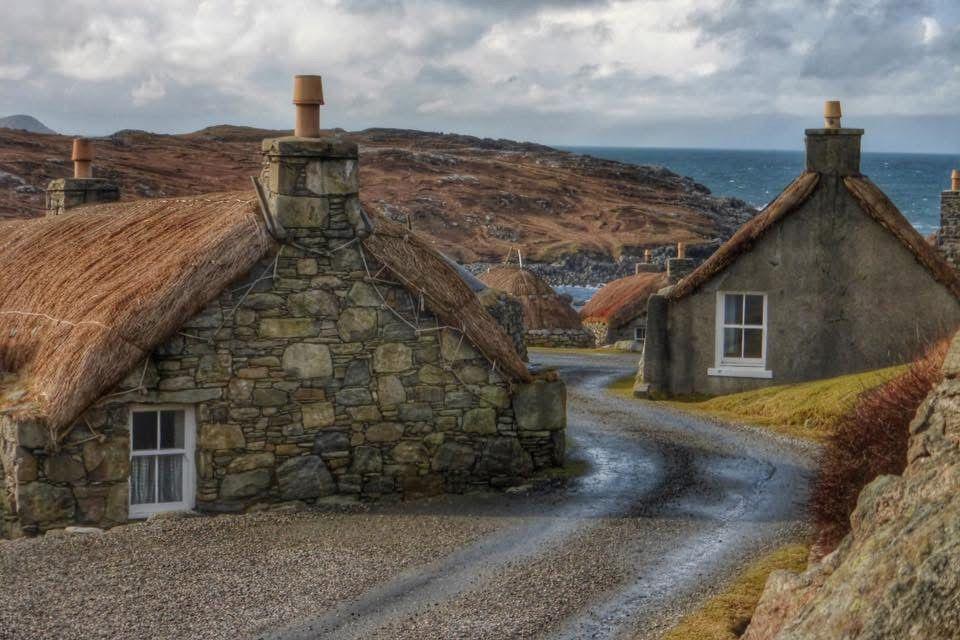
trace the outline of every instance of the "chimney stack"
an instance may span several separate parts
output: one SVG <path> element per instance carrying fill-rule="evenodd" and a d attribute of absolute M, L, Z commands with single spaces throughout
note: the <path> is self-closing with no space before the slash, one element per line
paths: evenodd
<path fill-rule="evenodd" d="M 841 105 L 839 101 L 826 101 L 824 108 L 824 129 L 806 129 L 806 170 L 815 172 L 840 176 L 860 175 L 861 138 L 865 130 L 841 127 Z"/>
<path fill-rule="evenodd" d="M 686 243 L 681 242 L 677 244 L 677 257 L 667 260 L 667 279 L 670 286 L 678 282 L 695 269 L 695 261 L 686 257 Z"/>
<path fill-rule="evenodd" d="M 320 138 L 320 106 L 324 104 L 322 82 L 321 76 L 313 75 L 296 75 L 294 79 L 294 85 L 293 102 L 296 107 L 296 115 L 294 137 L 311 138 Z"/>
<path fill-rule="evenodd" d="M 92 143 L 89 139 L 77 138 L 73 140 L 72 159 L 74 166 L 74 178 L 79 179 L 88 179 L 92 178 L 92 161 L 94 157 Z"/>
<path fill-rule="evenodd" d="M 635 264 L 635 276 L 641 273 L 656 272 L 660 271 L 660 266 L 652 261 L 653 252 L 649 249 L 645 249 L 644 252 L 643 262 Z"/>
<path fill-rule="evenodd" d="M 937 235 L 937 245 L 950 263 L 956 268 L 960 268 L 960 170 L 954 169 L 951 173 L 951 185 L 950 190 L 943 191 L 941 195 L 941 225 Z"/>
<path fill-rule="evenodd" d="M 59 215 L 75 207 L 91 204 L 119 201 L 119 190 L 117 186 L 103 179 L 93 179 L 92 174 L 92 162 L 94 158 L 93 142 L 88 139 L 78 138 L 73 140 L 71 158 L 74 165 L 74 177 L 54 180 L 49 183 L 46 195 L 46 215 Z"/>

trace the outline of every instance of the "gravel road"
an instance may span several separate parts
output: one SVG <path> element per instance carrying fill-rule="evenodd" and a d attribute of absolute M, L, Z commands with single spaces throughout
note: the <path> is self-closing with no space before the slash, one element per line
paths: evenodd
<path fill-rule="evenodd" d="M 257 638 L 267 640 L 370 638 L 386 639 L 475 638 L 656 638 L 755 554 L 804 535 L 801 517 L 810 453 L 802 446 L 751 428 L 736 428 L 605 393 L 606 383 L 636 369 L 632 356 L 542 352 L 532 354 L 539 364 L 558 367 L 568 384 L 570 457 L 584 461 L 588 470 L 562 489 L 523 493 L 444 496 L 429 500 L 283 513 L 157 520 L 120 527 L 99 535 L 52 535 L 0 543 L 0 640 L 116 638 Z"/>
<path fill-rule="evenodd" d="M 724 579 L 756 554 L 805 535 L 801 507 L 806 490 L 810 453 L 808 447 L 750 428 L 735 428 L 646 403 L 610 396 L 604 389 L 609 382 L 636 369 L 634 356 L 539 353 L 533 354 L 534 362 L 559 368 L 569 388 L 569 435 L 575 444 L 571 455 L 587 461 L 590 470 L 561 493 L 513 496 L 508 499 L 423 503 L 412 510 L 435 515 L 454 509 L 461 515 L 470 512 L 482 519 L 506 517 L 511 523 L 441 560 L 407 573 L 312 619 L 259 637 L 272 640 L 363 638 L 655 638 L 720 585 Z"/>

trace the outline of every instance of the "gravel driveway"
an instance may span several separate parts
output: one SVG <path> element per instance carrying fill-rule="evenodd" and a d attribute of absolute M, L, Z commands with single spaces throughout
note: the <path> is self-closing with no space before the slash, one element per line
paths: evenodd
<path fill-rule="evenodd" d="M 803 535 L 799 506 L 805 494 L 808 453 L 803 447 L 754 430 L 721 426 L 704 419 L 605 395 L 605 383 L 636 368 L 630 356 L 539 353 L 533 359 L 559 368 L 569 385 L 570 437 L 576 444 L 572 455 L 588 462 L 589 471 L 562 490 L 532 494 L 452 496 L 416 502 L 317 512 L 161 520 L 119 528 L 101 535 L 54 536 L 0 543 L 0 638 L 268 638 L 278 640 L 308 638 L 654 638 L 713 590 L 713 586 L 758 552 Z"/>

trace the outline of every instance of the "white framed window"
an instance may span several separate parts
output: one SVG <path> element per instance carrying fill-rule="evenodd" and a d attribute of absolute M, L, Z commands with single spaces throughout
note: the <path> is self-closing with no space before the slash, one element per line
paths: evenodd
<path fill-rule="evenodd" d="M 130 518 L 144 518 L 155 513 L 193 509 L 195 502 L 195 463 L 194 459 L 196 428 L 194 408 L 189 406 L 134 406 L 130 413 L 130 453 L 131 459 L 129 513 Z"/>
<path fill-rule="evenodd" d="M 717 296 L 716 327 L 715 367 L 708 370 L 708 375 L 738 377 L 772 378 L 772 372 L 766 368 L 766 362 L 768 327 L 768 303 L 767 294 L 760 292 L 719 292 Z"/>
<path fill-rule="evenodd" d="M 646 331 L 645 329 L 645 325 L 641 325 L 634 328 L 634 341 L 645 342 L 645 335 Z"/>

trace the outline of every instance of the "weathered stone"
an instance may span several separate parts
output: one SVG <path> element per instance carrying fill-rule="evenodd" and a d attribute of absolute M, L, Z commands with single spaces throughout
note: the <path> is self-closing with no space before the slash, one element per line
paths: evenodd
<path fill-rule="evenodd" d="M 302 343 L 295 343 L 288 346 L 283 352 L 282 365 L 284 370 L 287 374 L 300 378 L 312 378 L 327 379 L 333 377 L 333 365 L 329 349 L 325 344 Z"/>
<path fill-rule="evenodd" d="M 83 458 L 88 480 L 92 482 L 106 482 L 126 480 L 129 474 L 129 443 L 127 438 L 111 438 L 102 443 L 98 440 L 92 440 L 83 444 Z"/>
<path fill-rule="evenodd" d="M 240 473 L 262 468 L 271 468 L 275 463 L 275 455 L 271 452 L 260 452 L 238 456 L 231 461 L 227 467 L 227 473 L 233 474 Z"/>
<path fill-rule="evenodd" d="M 380 307 L 383 302 L 372 285 L 364 282 L 355 282 L 347 294 L 347 298 L 353 305 L 363 307 Z"/>
<path fill-rule="evenodd" d="M 31 420 L 24 420 L 15 423 L 17 431 L 17 440 L 21 447 L 28 449 L 37 449 L 45 447 L 49 442 L 49 436 L 47 431 L 40 422 Z"/>
<path fill-rule="evenodd" d="M 458 373 L 460 380 L 467 384 L 484 384 L 488 381 L 489 375 L 487 369 L 476 365 L 467 365 L 459 368 Z"/>
<path fill-rule="evenodd" d="M 566 425 L 566 391 L 564 383 L 560 381 L 549 382 L 541 380 L 537 380 L 529 384 L 519 385 L 514 395 L 513 402 L 514 413 L 518 427 L 522 430 L 555 430 L 564 429 Z"/>
<path fill-rule="evenodd" d="M 386 422 L 370 425 L 365 432 L 366 439 L 370 442 L 390 442 L 399 440 L 403 434 L 403 428 L 401 424 Z"/>
<path fill-rule="evenodd" d="M 197 368 L 196 378 L 198 382 L 217 382 L 229 380 L 231 374 L 232 358 L 230 354 L 219 353 L 205 355 L 201 357 Z"/>
<path fill-rule="evenodd" d="M 288 401 L 288 394 L 283 390 L 271 388 L 256 388 L 253 393 L 253 404 L 260 407 L 272 407 L 285 405 Z"/>
<path fill-rule="evenodd" d="M 329 215 L 327 199 L 323 198 L 293 197 L 280 193 L 274 196 L 277 215 L 279 221 L 284 228 L 324 228 L 327 224 Z M 288 174 L 293 172 L 286 170 L 281 173 Z M 322 191 L 315 191 L 315 193 L 322 193 Z"/>
<path fill-rule="evenodd" d="M 377 333 L 377 312 L 373 309 L 358 307 L 350 307 L 342 312 L 337 322 L 338 333 L 343 340 L 349 342 L 373 339 Z"/>
<path fill-rule="evenodd" d="M 129 505 L 129 489 L 126 482 L 111 485 L 107 493 L 105 507 L 101 523 L 105 525 L 122 523 L 128 521 Z"/>
<path fill-rule="evenodd" d="M 19 483 L 24 483 L 31 482 L 37 479 L 38 475 L 37 460 L 29 451 L 21 447 L 18 448 L 15 460 L 16 470 L 16 477 Z"/>
<path fill-rule="evenodd" d="M 425 403 L 407 403 L 399 406 L 398 411 L 398 415 L 401 420 L 407 422 L 424 422 L 431 421 L 433 417 L 433 411 L 430 405 Z"/>
<path fill-rule="evenodd" d="M 466 445 L 453 442 L 448 442 L 441 444 L 432 460 L 432 468 L 437 471 L 460 472 L 464 472 L 468 471 L 472 468 L 475 461 L 475 453 L 472 447 Z"/>
<path fill-rule="evenodd" d="M 405 389 L 400 379 L 396 376 L 382 376 L 378 378 L 378 402 L 380 406 L 385 408 L 397 405 L 406 401 L 406 394 Z"/>
<path fill-rule="evenodd" d="M 194 378 L 190 376 L 175 376 L 177 377 L 165 378 L 159 381 L 158 387 L 160 390 L 171 391 L 175 391 L 189 389 L 196 386 L 196 382 Z"/>
<path fill-rule="evenodd" d="M 360 446 L 353 449 L 353 460 L 350 468 L 350 472 L 356 474 L 362 474 L 381 473 L 383 464 L 380 450 L 376 447 Z"/>
<path fill-rule="evenodd" d="M 404 494 L 407 498 L 425 497 L 442 494 L 444 488 L 443 477 L 437 474 L 428 474 L 426 475 L 410 475 L 402 477 L 401 481 Z"/>
<path fill-rule="evenodd" d="M 394 461 L 401 464 L 419 464 L 423 463 L 427 460 L 428 454 L 426 448 L 421 442 L 415 441 L 402 441 L 395 446 L 391 451 L 391 455 Z"/>
<path fill-rule="evenodd" d="M 375 496 L 392 493 L 395 491 L 395 482 L 392 477 L 376 474 L 366 478 L 363 483 L 363 494 Z"/>
<path fill-rule="evenodd" d="M 254 388 L 254 382 L 250 380 L 238 378 L 234 378 L 229 381 L 228 389 L 229 397 L 233 402 L 241 404 L 249 404 L 252 400 L 252 396 Z"/>
<path fill-rule="evenodd" d="M 451 375 L 436 365 L 426 364 L 419 369 L 418 374 L 420 382 L 427 384 L 443 384 L 449 381 L 452 377 Z"/>
<path fill-rule="evenodd" d="M 316 275 L 318 272 L 318 264 L 316 259 L 312 258 L 302 258 L 297 260 L 296 266 L 297 274 L 302 276 L 307 275 Z"/>
<path fill-rule="evenodd" d="M 447 392 L 445 395 L 444 406 L 448 408 L 467 408 L 477 405 L 477 397 L 467 389 L 456 389 Z"/>
<path fill-rule="evenodd" d="M 338 431 L 322 431 L 316 437 L 314 443 L 314 452 L 318 454 L 322 454 L 334 452 L 346 451 L 350 451 L 350 438 L 346 433 Z"/>
<path fill-rule="evenodd" d="M 290 313 L 297 316 L 316 317 L 331 319 L 336 318 L 339 312 L 339 306 L 336 296 L 329 292 L 317 289 L 313 289 L 290 295 L 289 304 Z"/>
<path fill-rule="evenodd" d="M 220 497 L 227 500 L 252 497 L 268 489 L 271 481 L 271 472 L 267 469 L 257 469 L 249 471 L 225 475 L 221 483 Z"/>
<path fill-rule="evenodd" d="M 320 331 L 320 327 L 319 323 L 311 318 L 268 318 L 261 320 L 259 327 L 259 335 L 268 338 L 282 338 L 313 337 L 318 335 Z"/>
<path fill-rule="evenodd" d="M 336 485 L 329 471 L 321 458 L 315 455 L 310 455 L 291 458 L 277 468 L 277 477 L 282 498 L 286 500 L 302 500 L 311 499 L 332 494 L 336 492 Z"/>
<path fill-rule="evenodd" d="M 310 429 L 322 428 L 334 424 L 335 420 L 335 411 L 332 403 L 328 402 L 321 402 L 301 406 L 303 427 Z"/>
<path fill-rule="evenodd" d="M 373 400 L 370 391 L 364 388 L 347 388 L 339 390 L 336 394 L 336 402 L 344 406 L 358 406 L 371 404 Z"/>
<path fill-rule="evenodd" d="M 532 472 L 533 468 L 532 460 L 529 454 L 515 438 L 493 438 L 488 440 L 483 450 L 478 467 L 480 473 L 491 476 L 501 475 L 512 476 L 527 476 Z"/>
<path fill-rule="evenodd" d="M 70 489 L 38 481 L 21 485 L 18 489 L 18 499 L 19 513 L 21 520 L 24 524 L 35 524 L 45 528 L 57 525 L 64 525 L 73 521 L 76 511 L 76 505 Z"/>
<path fill-rule="evenodd" d="M 374 352 L 373 361 L 373 367 L 375 372 L 382 373 L 396 373 L 405 371 L 409 369 L 413 366 L 412 355 L 412 351 L 407 345 L 400 343 L 388 343 L 378 346 Z"/>
<path fill-rule="evenodd" d="M 84 464 L 71 455 L 64 453 L 49 456 L 44 463 L 44 471 L 47 478 L 53 482 L 77 482 L 85 478 L 85 471 Z"/>
<path fill-rule="evenodd" d="M 454 362 L 479 358 L 480 356 L 473 348 L 467 338 L 457 331 L 448 330 L 444 330 L 441 335 L 441 354 L 445 362 Z"/>
<path fill-rule="evenodd" d="M 219 400 L 222 396 L 222 388 L 203 388 L 201 389 L 190 389 L 179 391 L 170 391 L 153 394 L 150 400 L 160 404 L 198 404 L 215 400 Z"/>
<path fill-rule="evenodd" d="M 463 431 L 469 433 L 475 433 L 483 435 L 492 435 L 497 433 L 497 422 L 496 411 L 491 408 L 475 408 L 465 412 L 463 418 Z"/>
<path fill-rule="evenodd" d="M 246 441 L 240 426 L 229 424 L 206 424 L 201 427 L 199 439 L 199 448 L 210 450 L 218 450 L 241 449 L 245 447 Z"/>
<path fill-rule="evenodd" d="M 284 305 L 284 297 L 271 293 L 251 293 L 242 301 L 242 306 L 254 310 L 267 310 L 279 308 Z"/>
<path fill-rule="evenodd" d="M 369 361 L 365 359 L 354 359 L 348 365 L 344 377 L 343 386 L 347 387 L 354 386 L 364 386 L 368 385 L 370 380 Z"/>
<path fill-rule="evenodd" d="M 368 406 L 351 407 L 347 409 L 348 413 L 353 421 L 358 422 L 374 422 L 382 419 L 382 415 L 379 409 L 376 406 L 370 405 Z"/>
<path fill-rule="evenodd" d="M 481 388 L 479 394 L 482 399 L 488 403 L 500 409 L 504 409 L 510 406 L 511 398 L 508 392 L 504 387 L 493 385 L 489 385 Z"/>

